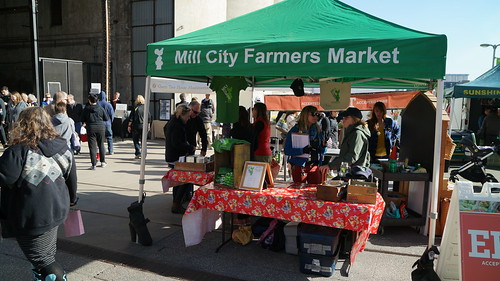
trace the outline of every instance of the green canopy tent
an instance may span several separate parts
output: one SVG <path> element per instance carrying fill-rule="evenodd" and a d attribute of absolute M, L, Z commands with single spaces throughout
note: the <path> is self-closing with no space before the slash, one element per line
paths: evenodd
<path fill-rule="evenodd" d="M 454 86 L 452 97 L 455 98 L 500 98 L 500 65 L 497 65 L 486 72 L 474 80 L 470 82 L 462 84 L 458 84 Z"/>
<path fill-rule="evenodd" d="M 444 96 L 447 98 L 482 98 L 487 99 L 500 98 L 500 65 L 497 65 L 486 72 L 474 80 L 470 82 L 462 84 L 457 84 L 452 89 L 448 89 Z M 450 116 L 454 116 L 455 106 L 455 102 L 451 102 Z M 448 132 L 451 134 L 451 125 Z"/>
<path fill-rule="evenodd" d="M 437 85 L 438 107 L 442 106 L 443 85 L 442 81 L 445 71 L 447 40 L 445 35 L 437 35 L 416 31 L 375 17 L 336 0 L 286 0 L 273 5 L 219 24 L 164 41 L 148 44 L 145 96 L 149 101 L 150 90 L 150 76 L 156 76 L 210 83 L 214 76 L 244 76 L 251 87 L 288 87 L 295 78 L 302 78 L 306 84 L 316 84 L 322 81 L 339 81 L 352 83 L 352 87 L 412 89 L 433 89 Z M 437 191 L 440 148 L 441 128 L 442 117 L 439 111 L 436 115 L 436 138 L 434 162 L 434 190 Z M 144 181 L 144 171 L 145 156 L 141 161 L 140 187 L 141 185 L 140 200 Z M 434 193 L 431 218 L 435 219 L 437 207 L 437 192 Z M 434 243 L 434 220 L 431 220 L 431 242 Z M 143 139 L 145 141 L 147 129 L 143 129 Z M 143 140 L 143 151 L 146 151 L 146 142 Z"/>

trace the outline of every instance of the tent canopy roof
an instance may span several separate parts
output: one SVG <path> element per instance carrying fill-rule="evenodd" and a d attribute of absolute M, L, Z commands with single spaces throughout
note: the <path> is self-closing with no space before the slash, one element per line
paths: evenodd
<path fill-rule="evenodd" d="M 213 26 L 163 41 L 147 45 L 147 75 L 167 77 L 207 82 L 212 76 L 245 76 L 253 86 L 288 86 L 294 78 L 303 78 L 306 83 L 318 83 L 319 79 L 353 82 L 353 86 L 364 87 L 428 88 L 429 79 L 439 79 L 444 78 L 447 42 L 445 35 L 437 35 L 421 32 L 406 28 L 370 15 L 336 0 L 287 0 Z"/>
<path fill-rule="evenodd" d="M 456 98 L 500 98 L 500 65 L 497 65 L 486 72 L 473 81 L 463 84 L 458 84 L 454 86 L 453 94 L 452 96 Z"/>

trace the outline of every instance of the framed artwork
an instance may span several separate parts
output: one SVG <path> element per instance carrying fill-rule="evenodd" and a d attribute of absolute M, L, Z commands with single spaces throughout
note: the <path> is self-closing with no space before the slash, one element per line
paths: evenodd
<path fill-rule="evenodd" d="M 252 161 L 246 161 L 243 170 L 243 174 L 241 180 L 239 189 L 246 190 L 255 191 L 259 192 L 262 191 L 263 186 L 266 179 L 270 180 L 270 184 L 273 185 L 273 180 L 271 172 L 269 163 Z"/>

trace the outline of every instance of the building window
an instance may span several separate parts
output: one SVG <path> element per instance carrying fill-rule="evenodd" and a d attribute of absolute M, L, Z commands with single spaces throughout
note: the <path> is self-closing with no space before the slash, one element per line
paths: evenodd
<path fill-rule="evenodd" d="M 132 85 L 134 95 L 144 92 L 146 57 L 146 48 L 147 44 L 172 38 L 174 33 L 174 0 L 132 0 L 131 20 L 132 34 Z"/>
<path fill-rule="evenodd" d="M 51 26 L 58 26 L 62 25 L 62 0 L 51 0 L 50 4 L 51 18 Z"/>

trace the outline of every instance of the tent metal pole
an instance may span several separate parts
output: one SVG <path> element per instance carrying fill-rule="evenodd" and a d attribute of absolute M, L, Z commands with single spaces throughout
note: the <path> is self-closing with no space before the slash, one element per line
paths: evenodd
<path fill-rule="evenodd" d="M 438 213 L 437 212 L 438 199 L 439 184 L 441 180 L 439 172 L 440 171 L 441 155 L 442 130 L 443 110 L 444 83 L 442 79 L 439 79 L 437 85 L 436 97 L 437 97 L 436 113 L 435 134 L 434 147 L 433 164 L 433 173 L 431 195 L 431 207 L 429 216 L 430 222 L 428 248 L 434 245 L 435 239 L 435 235 L 436 221 Z"/>
<path fill-rule="evenodd" d="M 147 141 L 148 127 L 149 123 L 148 116 L 150 104 L 150 97 L 151 91 L 150 86 L 151 80 L 151 76 L 147 76 L 145 83 L 145 102 L 144 109 L 143 126 L 141 148 L 141 157 L 140 170 L 139 185 L 139 189 L 138 202 L 141 202 L 144 190 L 145 178 L 145 163 L 147 155 Z"/>

